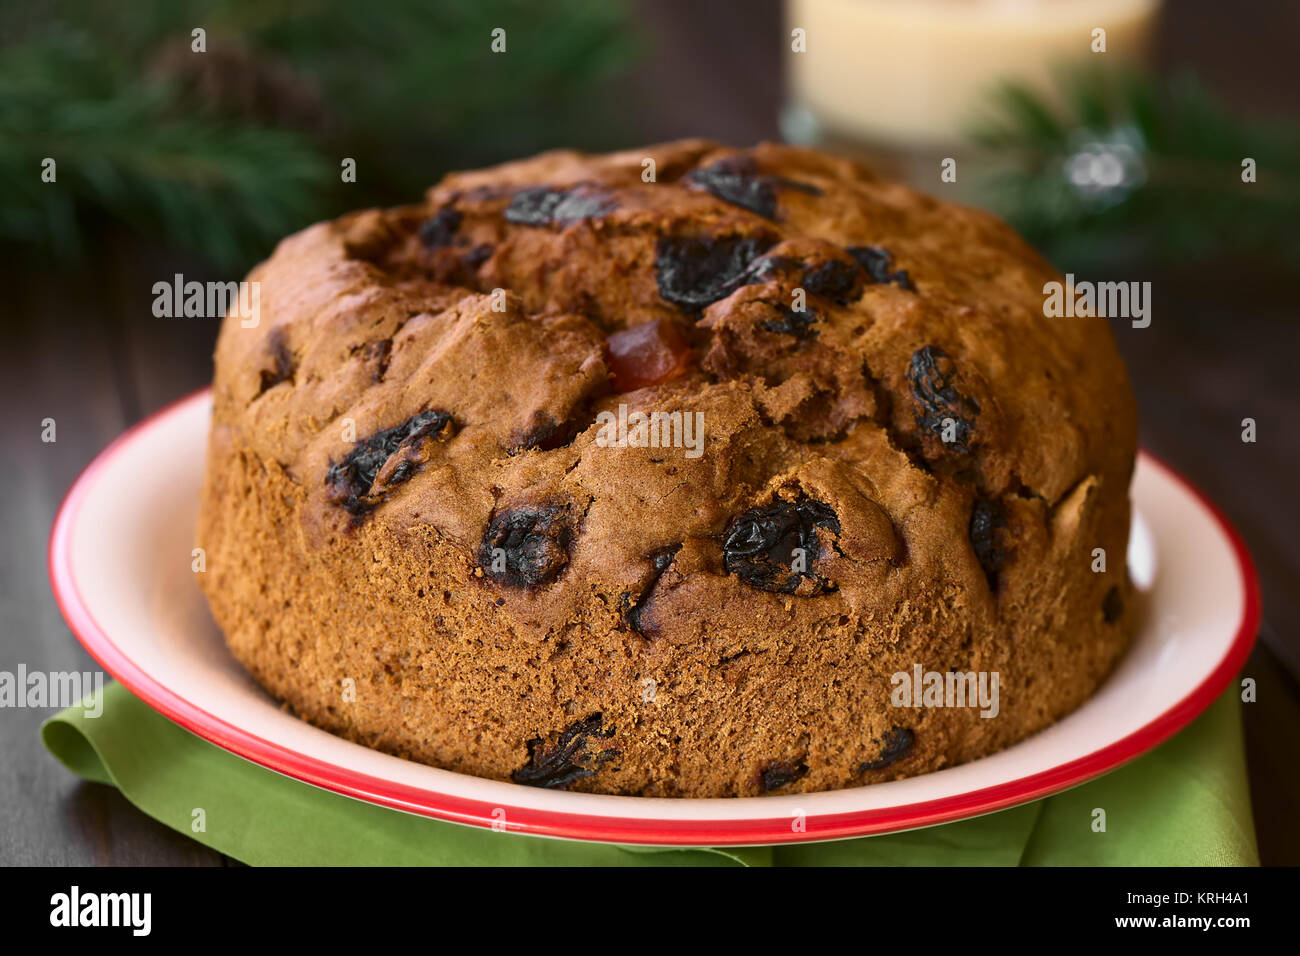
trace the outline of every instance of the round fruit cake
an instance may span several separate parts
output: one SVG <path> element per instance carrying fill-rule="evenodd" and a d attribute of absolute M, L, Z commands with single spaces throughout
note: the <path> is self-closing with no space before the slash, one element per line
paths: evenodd
<path fill-rule="evenodd" d="M 913 775 L 987 755 L 1038 731 L 1082 704 L 1126 649 L 1131 605 L 1125 562 L 1137 422 L 1131 388 L 1105 319 L 1044 317 L 1044 286 L 1060 276 L 996 218 L 923 196 L 821 152 L 767 143 L 744 151 L 688 140 L 599 157 L 565 151 L 446 178 L 415 206 L 351 214 L 289 237 L 248 277 L 261 285 L 258 321 L 228 314 L 216 344 L 213 424 L 197 537 L 209 560 L 200 581 L 233 653 L 265 688 L 307 721 L 366 745 L 441 768 L 534 786 L 650 796 L 713 797 L 828 790 Z"/>

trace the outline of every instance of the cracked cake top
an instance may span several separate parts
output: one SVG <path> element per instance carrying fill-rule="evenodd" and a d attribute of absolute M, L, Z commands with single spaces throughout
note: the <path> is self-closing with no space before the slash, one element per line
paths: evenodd
<path fill-rule="evenodd" d="M 352 214 L 291 236 L 248 278 L 261 283 L 261 318 L 253 329 L 228 316 L 217 348 L 216 434 L 283 472 L 300 488 L 302 534 L 317 548 L 339 535 L 393 533 L 427 525 L 455 547 L 521 633 L 543 636 L 601 603 L 632 632 L 684 641 L 706 626 L 762 626 L 768 602 L 798 603 L 811 621 L 836 609 L 884 614 L 927 582 L 952 581 L 991 600 L 1027 514 L 1050 530 L 1085 487 L 1125 495 L 1136 446 L 1135 410 L 1127 378 L 1104 318 L 1045 319 L 1042 288 L 1058 274 L 1006 226 L 985 213 L 937 201 L 816 152 L 768 143 L 743 151 L 688 140 L 600 157 L 558 151 L 491 169 L 449 175 L 414 206 Z M 702 453 L 654 444 L 607 447 L 600 426 L 620 409 L 702 416 Z"/>

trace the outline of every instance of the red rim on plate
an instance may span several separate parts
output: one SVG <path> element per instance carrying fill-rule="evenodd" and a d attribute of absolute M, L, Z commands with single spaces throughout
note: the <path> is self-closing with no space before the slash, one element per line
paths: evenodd
<path fill-rule="evenodd" d="M 509 831 L 562 838 L 630 844 L 696 846 L 751 845 L 840 839 L 923 827 L 984 814 L 1045 797 L 1093 779 L 1141 755 L 1180 731 L 1217 699 L 1251 653 L 1260 619 L 1260 596 L 1253 561 L 1237 532 L 1220 512 L 1195 486 L 1153 455 L 1141 453 L 1190 492 L 1215 521 L 1232 545 L 1245 592 L 1242 617 L 1230 647 L 1212 672 L 1186 697 L 1138 730 L 1091 753 L 1047 770 L 977 790 L 906 805 L 808 816 L 804 832 L 792 832 L 791 817 L 727 820 L 620 817 L 507 806 Z M 206 389 L 169 404 L 119 436 L 88 465 L 65 496 L 52 526 L 47 562 L 55 600 L 69 627 L 96 661 L 135 696 L 183 728 L 241 757 L 309 784 L 372 803 L 443 820 L 491 828 L 503 804 L 459 797 L 359 773 L 300 753 L 246 731 L 203 710 L 156 681 L 133 662 L 99 626 L 81 598 L 69 559 L 69 541 L 83 500 L 99 473 L 121 448 L 161 418 L 208 395 Z"/>

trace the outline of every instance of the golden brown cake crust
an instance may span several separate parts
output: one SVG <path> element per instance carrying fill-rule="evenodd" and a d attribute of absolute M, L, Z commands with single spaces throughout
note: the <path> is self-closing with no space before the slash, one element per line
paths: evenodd
<path fill-rule="evenodd" d="M 418 206 L 352 214 L 289 237 L 248 278 L 260 282 L 261 321 L 252 329 L 228 315 L 217 344 L 213 424 L 197 541 L 209 555 L 201 583 L 234 654 L 267 689 L 313 723 L 377 748 L 463 773 L 599 792 L 695 797 L 823 790 L 912 775 L 988 754 L 1045 727 L 1086 700 L 1125 649 L 1130 600 L 1124 562 L 1137 425 L 1131 389 L 1104 318 L 1044 318 L 1043 287 L 1056 272 L 990 215 L 933 200 L 814 151 L 767 143 L 746 151 L 691 140 L 595 158 L 565 151 L 444 179 Z M 922 670 L 998 673 L 1000 710 L 892 706 L 892 674 Z M 703 450 L 602 445 L 598 415 L 627 409 L 703 414 Z M 606 337 L 651 322 L 691 346 L 680 376 L 632 390 Z M 1095 548 L 1105 549 L 1107 571 L 1093 571 Z"/>

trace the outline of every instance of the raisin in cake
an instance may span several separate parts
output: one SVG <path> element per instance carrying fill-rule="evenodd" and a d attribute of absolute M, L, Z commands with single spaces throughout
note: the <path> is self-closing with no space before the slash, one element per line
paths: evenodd
<path fill-rule="evenodd" d="M 1130 603 L 1125 558 L 1137 426 L 1131 387 L 1104 319 L 1043 317 L 1043 286 L 1059 276 L 1004 225 L 986 214 L 936 201 L 818 152 L 771 144 L 741 151 L 692 140 L 599 157 L 559 151 L 491 169 L 450 175 L 415 206 L 352 214 L 290 236 L 249 278 L 261 284 L 258 325 L 227 316 L 217 347 L 213 423 L 197 540 L 209 556 L 201 583 L 233 653 L 268 690 L 306 720 L 368 746 L 456 771 L 530 785 L 618 794 L 707 797 L 837 789 L 921 773 L 989 754 L 1049 725 L 1091 695 L 1126 647 Z M 997 716 L 974 706 L 897 706 L 896 686 L 921 672 L 998 674 Z M 694 451 L 674 423 L 702 423 Z"/>

